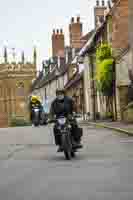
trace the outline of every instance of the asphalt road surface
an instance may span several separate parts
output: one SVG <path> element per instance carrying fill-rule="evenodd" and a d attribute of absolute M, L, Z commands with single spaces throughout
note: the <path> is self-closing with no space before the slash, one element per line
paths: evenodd
<path fill-rule="evenodd" d="M 129 137 L 123 134 L 103 129 L 96 128 L 92 126 L 85 126 L 83 139 L 84 147 L 77 155 L 75 159 L 71 161 L 66 161 L 63 154 L 57 154 L 53 139 L 52 128 L 48 126 L 49 127 L 33 128 L 35 127 L 18 128 L 0 129 L 0 200 L 133 200 L 133 137 Z"/>

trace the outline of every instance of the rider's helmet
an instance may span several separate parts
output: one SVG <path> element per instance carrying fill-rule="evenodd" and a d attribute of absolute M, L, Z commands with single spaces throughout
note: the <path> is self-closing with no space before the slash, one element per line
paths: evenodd
<path fill-rule="evenodd" d="M 31 95 L 31 101 L 32 103 L 36 103 L 38 100 L 40 103 L 40 98 L 37 96 L 33 95 L 32 97 Z"/>
<path fill-rule="evenodd" d="M 62 87 L 61 89 L 57 89 L 56 91 L 56 95 L 58 100 L 64 100 L 65 92 L 65 91 Z"/>
<path fill-rule="evenodd" d="M 64 88 L 60 88 L 56 90 L 56 96 L 61 95 L 65 95 L 65 91 Z"/>

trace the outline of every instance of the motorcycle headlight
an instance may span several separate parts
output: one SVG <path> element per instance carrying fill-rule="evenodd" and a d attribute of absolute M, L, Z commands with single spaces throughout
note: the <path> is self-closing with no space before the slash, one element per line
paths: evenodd
<path fill-rule="evenodd" d="M 40 110 L 37 108 L 35 108 L 34 111 L 37 112 Z"/>
<path fill-rule="evenodd" d="M 64 125 L 66 122 L 66 118 L 60 118 L 59 120 L 58 118 L 58 122 L 60 125 Z"/>
<path fill-rule="evenodd" d="M 68 127 L 70 129 L 73 127 L 69 124 Z"/>

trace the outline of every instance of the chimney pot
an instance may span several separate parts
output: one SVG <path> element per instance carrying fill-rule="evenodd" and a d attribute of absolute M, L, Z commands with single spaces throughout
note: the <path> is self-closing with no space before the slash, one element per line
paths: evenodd
<path fill-rule="evenodd" d="M 71 23 L 74 23 L 74 17 L 71 18 Z"/>
<path fill-rule="evenodd" d="M 110 10 L 111 8 L 111 2 L 109 0 L 107 1 L 108 7 Z"/>
<path fill-rule="evenodd" d="M 53 29 L 53 34 L 55 34 L 55 29 Z"/>
<path fill-rule="evenodd" d="M 99 6 L 100 5 L 99 0 L 96 1 L 96 6 Z"/>
<path fill-rule="evenodd" d="M 60 29 L 60 34 L 63 34 L 63 29 Z"/>
<path fill-rule="evenodd" d="M 59 29 L 57 29 L 57 34 L 59 34 Z"/>
<path fill-rule="evenodd" d="M 102 0 L 102 6 L 105 6 L 105 2 L 106 1 Z"/>
<path fill-rule="evenodd" d="M 77 17 L 77 21 L 79 24 L 80 20 L 80 17 Z"/>

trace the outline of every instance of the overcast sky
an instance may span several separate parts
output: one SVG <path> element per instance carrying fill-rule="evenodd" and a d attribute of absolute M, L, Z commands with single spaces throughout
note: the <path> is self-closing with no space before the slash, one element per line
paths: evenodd
<path fill-rule="evenodd" d="M 37 46 L 38 54 L 38 63 L 41 63 L 42 59 L 48 58 L 51 54 L 51 35 L 53 28 L 63 28 L 66 36 L 66 44 L 68 44 L 68 25 L 72 16 L 80 15 L 83 23 L 84 23 L 84 33 L 85 33 L 93 28 L 94 21 L 93 18 L 93 7 L 95 4 L 95 0 L 5 0 L 1 1 L 0 8 L 0 55 L 2 55 L 2 50 L 4 45 L 7 45 L 8 47 L 9 54 L 12 55 L 11 48 L 16 48 L 17 58 L 20 54 L 21 50 L 24 50 L 28 60 L 32 59 L 32 49 L 35 44 Z"/>

